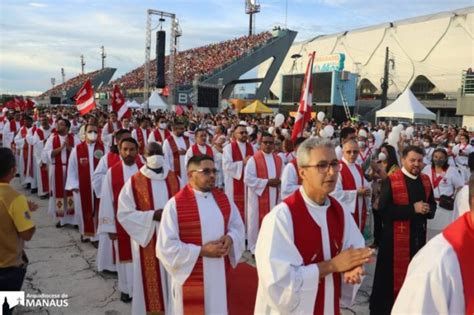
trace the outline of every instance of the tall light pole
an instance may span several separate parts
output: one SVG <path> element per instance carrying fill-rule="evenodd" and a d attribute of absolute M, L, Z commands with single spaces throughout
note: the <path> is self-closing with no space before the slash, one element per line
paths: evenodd
<path fill-rule="evenodd" d="M 261 8 L 260 4 L 258 4 L 258 0 L 246 0 L 245 4 L 246 6 L 246 12 L 249 16 L 249 34 L 247 35 L 251 36 L 253 34 L 255 27 L 255 22 L 253 18 L 253 15 L 260 12 L 260 8 Z"/>

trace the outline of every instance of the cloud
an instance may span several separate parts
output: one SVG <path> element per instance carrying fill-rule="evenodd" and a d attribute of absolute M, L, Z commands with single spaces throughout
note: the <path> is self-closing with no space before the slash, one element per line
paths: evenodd
<path fill-rule="evenodd" d="M 48 6 L 47 4 L 34 2 L 32 2 L 28 3 L 29 6 L 37 8 L 44 8 Z"/>

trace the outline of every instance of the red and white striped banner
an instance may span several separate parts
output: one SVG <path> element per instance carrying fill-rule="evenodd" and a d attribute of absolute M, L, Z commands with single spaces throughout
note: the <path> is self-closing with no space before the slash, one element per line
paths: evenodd
<path fill-rule="evenodd" d="M 94 98 L 94 92 L 92 88 L 90 79 L 84 83 L 84 84 L 77 93 L 74 98 L 76 102 L 77 109 L 81 115 L 85 115 L 96 107 L 96 104 Z"/>
<path fill-rule="evenodd" d="M 116 112 L 119 120 L 120 120 L 124 117 L 126 118 L 130 118 L 131 116 L 131 112 L 129 108 L 125 105 L 125 99 L 123 95 L 119 86 L 118 85 L 114 85 L 114 89 L 112 93 L 111 103 L 112 107 L 112 110 Z"/>

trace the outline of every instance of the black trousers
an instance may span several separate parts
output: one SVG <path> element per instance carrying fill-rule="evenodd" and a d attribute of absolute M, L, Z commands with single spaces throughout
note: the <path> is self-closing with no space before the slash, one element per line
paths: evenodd
<path fill-rule="evenodd" d="M 20 291 L 25 277 L 26 271 L 26 265 L 21 267 L 14 267 L 0 268 L 0 291 Z"/>
<path fill-rule="evenodd" d="M 377 209 L 373 209 L 372 214 L 373 212 L 374 222 L 374 243 L 378 245 L 380 244 L 381 237 L 383 225 L 382 224 L 382 219 Z"/>

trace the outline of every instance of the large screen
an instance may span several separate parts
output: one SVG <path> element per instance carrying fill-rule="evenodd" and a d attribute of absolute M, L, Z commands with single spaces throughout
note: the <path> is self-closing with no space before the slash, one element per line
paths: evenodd
<path fill-rule="evenodd" d="M 199 86 L 198 89 L 198 102 L 197 106 L 200 107 L 213 107 L 217 108 L 219 105 L 219 89 L 217 88 L 209 87 L 205 87 Z"/>
<path fill-rule="evenodd" d="M 313 73 L 313 102 L 320 103 L 331 103 L 332 76 L 333 72 L 323 72 L 321 73 Z M 294 75 L 284 75 L 282 85 L 282 103 L 295 103 L 299 102 L 304 78 L 304 74 L 296 74 Z"/>

